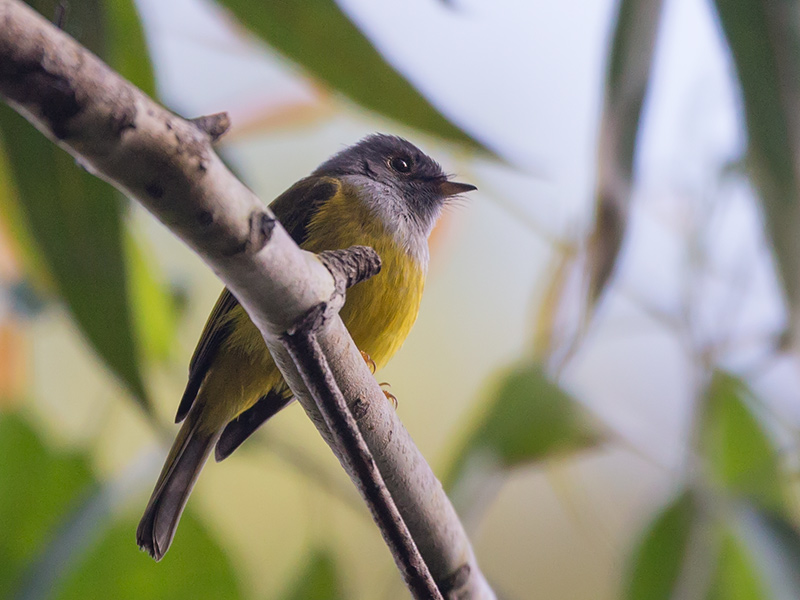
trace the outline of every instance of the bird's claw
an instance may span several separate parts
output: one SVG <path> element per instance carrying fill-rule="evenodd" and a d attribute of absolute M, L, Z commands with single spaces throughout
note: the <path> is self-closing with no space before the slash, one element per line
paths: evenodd
<path fill-rule="evenodd" d="M 360 352 L 362 357 L 370 369 L 371 373 L 374 375 L 376 371 L 376 365 L 375 361 L 371 358 L 369 354 L 361 350 Z"/>
<path fill-rule="evenodd" d="M 383 392 L 386 397 L 392 404 L 396 411 L 399 405 L 397 398 L 392 393 L 385 389 L 382 389 Z M 383 382 L 378 385 L 383 388 L 383 386 L 390 387 L 392 386 L 387 382 Z"/>

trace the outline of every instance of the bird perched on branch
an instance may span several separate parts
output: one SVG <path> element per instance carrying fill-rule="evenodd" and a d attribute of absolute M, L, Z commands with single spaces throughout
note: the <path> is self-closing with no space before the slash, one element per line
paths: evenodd
<path fill-rule="evenodd" d="M 359 245 L 371 246 L 381 258 L 382 268 L 378 275 L 349 289 L 340 315 L 358 347 L 375 368 L 383 367 L 404 342 L 417 316 L 428 264 L 428 237 L 447 199 L 477 188 L 471 185 L 450 181 L 438 164 L 412 144 L 400 138 L 386 135 L 373 135 L 340 152 L 278 197 L 269 207 L 301 248 L 316 253 Z M 184 506 L 201 470 L 214 447 L 217 461 L 224 459 L 246 440 L 260 425 L 292 401 L 291 392 L 274 363 L 260 333 L 231 293 L 225 288 L 211 313 L 189 365 L 189 379 L 178 409 L 176 422 L 183 421 L 137 530 L 137 544 L 157 560 L 163 557 L 172 542 Z"/>

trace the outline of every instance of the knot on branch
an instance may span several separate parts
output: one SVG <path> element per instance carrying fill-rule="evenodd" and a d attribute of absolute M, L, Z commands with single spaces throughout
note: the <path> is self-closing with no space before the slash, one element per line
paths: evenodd
<path fill-rule="evenodd" d="M 227 111 L 214 114 L 197 117 L 189 120 L 192 124 L 205 133 L 210 137 L 212 143 L 218 141 L 229 129 L 231 125 L 231 121 Z"/>
<path fill-rule="evenodd" d="M 381 259 L 375 250 L 367 246 L 352 246 L 346 249 L 321 252 L 317 257 L 333 276 L 337 293 L 342 294 L 349 288 L 358 283 L 366 280 L 381 272 Z"/>
<path fill-rule="evenodd" d="M 471 569 L 469 563 L 464 563 L 456 571 L 452 573 L 440 584 L 440 588 L 445 598 L 461 598 L 470 580 Z"/>
<path fill-rule="evenodd" d="M 381 259 L 375 250 L 367 246 L 352 246 L 345 249 L 321 252 L 317 256 L 321 263 L 326 267 L 333 277 L 335 291 L 330 299 L 311 308 L 286 334 L 292 336 L 300 332 L 306 332 L 318 330 L 334 315 L 338 313 L 344 303 L 346 290 L 356 284 L 366 280 L 380 272 L 381 268 Z"/>

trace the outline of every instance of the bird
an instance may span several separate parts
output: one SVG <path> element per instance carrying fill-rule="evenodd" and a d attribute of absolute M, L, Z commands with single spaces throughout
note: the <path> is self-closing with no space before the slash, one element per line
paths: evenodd
<path fill-rule="evenodd" d="M 477 187 L 450 180 L 439 164 L 406 139 L 386 134 L 372 134 L 332 156 L 307 177 L 298 181 L 269 205 L 273 213 L 297 244 L 305 250 L 316 253 L 358 245 L 371 246 L 380 257 L 382 268 L 377 275 L 350 288 L 340 314 L 354 341 L 373 370 L 382 368 L 402 345 L 417 318 L 429 260 L 428 238 L 446 202 Z M 232 293 L 225 288 L 221 294 L 206 323 L 190 362 L 188 381 L 176 414 L 176 423 L 183 423 L 169 452 L 136 533 L 138 546 L 159 562 L 172 544 L 182 512 L 202 469 L 214 448 L 217 462 L 227 457 L 264 423 L 294 399 L 275 364 L 260 333 Z"/>

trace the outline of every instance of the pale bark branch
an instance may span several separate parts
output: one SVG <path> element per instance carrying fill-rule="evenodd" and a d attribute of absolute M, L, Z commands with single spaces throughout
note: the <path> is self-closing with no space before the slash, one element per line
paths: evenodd
<path fill-rule="evenodd" d="M 294 361 L 328 428 L 341 451 L 341 455 L 348 471 L 355 474 L 358 487 L 383 535 L 408 586 L 415 598 L 422 600 L 439 600 L 443 598 L 426 565 L 385 484 L 378 468 L 336 383 L 316 338 L 316 331 L 324 326 L 315 315 L 296 331 L 283 337 L 282 342 Z"/>
<path fill-rule="evenodd" d="M 224 120 L 215 119 L 192 123 L 166 111 L 65 34 L 17 0 L 0 0 L 0 95 L 45 134 L 70 153 L 86 168 L 141 203 L 203 258 L 239 300 L 262 334 L 289 386 L 355 482 L 359 480 L 329 430 L 280 339 L 315 308 L 341 296 L 329 271 L 315 255 L 301 251 L 263 203 L 230 173 L 211 148 L 211 141 L 224 131 Z M 345 398 L 399 512 L 444 598 L 495 598 L 480 571 L 463 527 L 441 486 L 376 383 L 338 315 L 333 315 L 315 336 L 334 381 Z"/>

